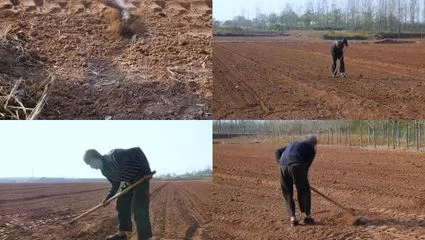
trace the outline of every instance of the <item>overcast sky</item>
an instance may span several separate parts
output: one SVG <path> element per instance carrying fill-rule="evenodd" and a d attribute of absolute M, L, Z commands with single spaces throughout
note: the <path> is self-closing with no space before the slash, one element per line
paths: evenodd
<path fill-rule="evenodd" d="M 251 19 L 255 17 L 257 10 L 262 13 L 269 13 L 273 12 L 280 13 L 285 7 L 288 2 L 292 6 L 294 11 L 298 12 L 303 10 L 307 2 L 312 0 L 298 0 L 296 1 L 292 0 L 213 0 L 213 17 L 218 20 L 228 20 L 233 19 L 234 16 L 243 15 Z M 330 6 L 333 0 L 328 0 L 328 5 Z"/>
<path fill-rule="evenodd" d="M 207 121 L 0 121 L 0 178 L 7 177 L 31 177 L 32 173 L 36 177 L 98 178 L 103 178 L 99 170 L 95 170 L 86 165 L 83 159 L 84 151 L 93 148 L 104 154 L 115 148 L 127 148 L 139 146 L 146 154 L 152 170 L 156 170 L 158 174 L 173 173 L 181 174 L 194 170 L 203 170 L 207 168 L 212 168 L 212 121 Z"/>
<path fill-rule="evenodd" d="M 300 15 L 305 11 L 307 3 L 313 2 L 315 10 L 319 4 L 324 0 L 257 0 L 213 0 L 213 18 L 220 21 L 233 19 L 235 16 L 239 16 L 241 15 L 250 19 L 255 18 L 257 12 L 262 13 L 268 14 L 273 12 L 276 13 L 281 13 L 285 8 L 285 6 L 289 3 L 297 14 Z M 347 4 L 347 1 L 339 0 L 327 0 L 328 7 L 330 8 L 333 2 L 335 2 L 338 8 L 345 8 Z M 420 9 L 420 20 L 423 21 L 423 1 L 418 1 Z M 373 8 L 376 8 L 377 0 L 374 0 L 373 3 L 374 4 Z M 410 3 L 410 0 L 407 2 Z"/>

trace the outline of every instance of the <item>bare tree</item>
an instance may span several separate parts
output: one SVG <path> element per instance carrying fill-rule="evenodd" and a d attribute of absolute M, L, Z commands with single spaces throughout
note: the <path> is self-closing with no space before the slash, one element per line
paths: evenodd
<path fill-rule="evenodd" d="M 387 19 L 389 28 L 391 31 L 395 31 L 397 29 L 398 21 L 399 21 L 397 15 L 397 1 L 399 0 L 389 0 L 388 3 L 388 12 Z"/>
<path fill-rule="evenodd" d="M 416 141 L 417 149 L 419 152 L 420 146 L 420 129 L 419 120 L 416 120 Z"/>
<path fill-rule="evenodd" d="M 404 8 L 403 0 L 399 0 L 398 2 L 397 0 L 397 13 L 398 25 L 398 29 L 400 35 L 401 33 L 401 31 L 403 19 L 403 6 Z"/>
<path fill-rule="evenodd" d="M 410 6 L 409 10 L 410 16 L 410 24 L 413 25 L 415 24 L 416 16 L 417 16 L 418 2 L 417 0 L 410 0 Z"/>
<path fill-rule="evenodd" d="M 389 137 L 390 135 L 389 136 L 390 131 L 389 128 L 390 130 L 390 120 L 387 120 L 386 127 L 386 131 L 387 143 L 387 147 L 389 150 L 390 146 L 390 141 Z"/>
<path fill-rule="evenodd" d="M 360 121 L 360 146 L 363 147 L 363 136 L 362 125 L 362 121 Z"/>
<path fill-rule="evenodd" d="M 362 17 L 363 25 L 366 29 L 371 30 L 373 27 L 373 21 L 374 23 L 373 14 L 373 9 L 372 4 L 373 6 L 373 0 L 362 0 L 361 8 L 362 13 Z"/>
<path fill-rule="evenodd" d="M 422 4 L 422 21 L 425 25 L 425 0 L 424 0 Z"/>
<path fill-rule="evenodd" d="M 406 147 L 408 150 L 409 146 L 409 135 L 410 137 L 409 133 L 410 129 L 409 128 L 409 122 L 407 122 L 406 127 Z"/>

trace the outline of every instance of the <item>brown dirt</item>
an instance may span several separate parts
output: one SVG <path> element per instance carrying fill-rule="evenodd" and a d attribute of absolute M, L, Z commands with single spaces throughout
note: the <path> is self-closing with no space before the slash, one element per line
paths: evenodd
<path fill-rule="evenodd" d="M 343 81 L 330 77 L 331 60 L 329 46 L 329 42 L 320 40 L 285 38 L 241 38 L 215 37 L 213 43 L 214 80 L 213 115 L 218 118 L 305 119 L 378 118 L 425 118 L 425 109 L 423 105 L 425 98 L 425 82 L 424 77 L 425 57 L 417 53 L 425 51 L 425 42 L 419 39 L 415 44 L 401 43 L 395 47 L 391 44 L 373 44 L 373 42 L 351 42 L 345 57 L 347 76 Z"/>
<path fill-rule="evenodd" d="M 384 239 L 425 239 L 425 208 L 418 206 L 418 201 L 425 198 L 424 168 L 413 167 L 411 161 L 425 167 L 424 154 L 412 152 L 375 150 L 333 146 L 318 146 L 318 152 L 309 174 L 310 184 L 318 190 L 348 208 L 353 208 L 357 216 L 352 216 L 336 207 L 316 194 L 312 192 L 312 214 L 318 224 L 311 226 L 290 227 L 279 184 L 279 170 L 273 154 L 277 146 L 264 144 L 215 144 L 213 149 L 214 167 L 214 183 L 221 188 L 213 194 L 213 200 L 217 203 L 212 223 L 215 227 L 213 239 Z M 354 221 L 358 217 L 364 217 L 366 225 L 356 225 Z"/>
<path fill-rule="evenodd" d="M 12 25 L 14 30 L 25 43 L 25 48 L 29 51 L 33 51 L 46 60 L 44 71 L 57 77 L 56 81 L 44 110 L 40 117 L 44 119 L 102 119 L 109 116 L 115 119 L 188 119 L 199 118 L 203 119 L 211 117 L 212 80 L 211 13 L 210 0 L 201 1 L 175 1 L 147 0 L 142 2 L 139 7 L 132 6 L 131 13 L 135 20 L 129 23 L 130 32 L 137 35 L 131 37 L 123 33 L 116 16 L 116 12 L 95 1 L 88 5 L 85 1 L 44 1 L 43 8 L 37 8 L 33 1 L 25 0 L 17 9 L 8 7 L 9 1 L 0 0 L 0 30 Z M 176 11 L 176 6 L 186 7 Z"/>
<path fill-rule="evenodd" d="M 103 240 L 107 235 L 115 233 L 117 224 L 115 208 L 114 204 L 98 210 L 71 225 L 67 223 L 74 217 L 99 203 L 105 197 L 109 184 L 94 183 L 63 184 L 0 184 L 0 189 L 3 194 L 0 197 L 0 239 L 26 239 L 73 240 L 77 239 L 82 240 Z M 160 182 L 152 181 L 151 189 L 150 218 L 153 229 L 154 239 L 210 239 L 211 227 L 209 223 L 211 219 L 211 201 L 210 192 L 213 187 L 211 182 L 201 181 Z M 136 232 L 130 240 L 137 240 Z"/>

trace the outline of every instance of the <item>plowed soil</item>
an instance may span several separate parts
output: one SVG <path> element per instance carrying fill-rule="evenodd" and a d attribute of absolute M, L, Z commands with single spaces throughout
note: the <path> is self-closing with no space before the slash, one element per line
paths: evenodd
<path fill-rule="evenodd" d="M 117 224 L 115 205 L 111 204 L 104 209 L 100 209 L 71 225 L 67 224 L 72 218 L 97 205 L 105 197 L 109 184 L 95 183 L 75 183 L 73 184 L 0 184 L 1 193 L 0 200 L 0 239 L 7 240 L 17 239 L 50 240 L 102 240 L 108 235 L 115 233 Z M 210 193 L 213 186 L 210 182 L 200 181 L 160 182 L 152 181 L 151 186 L 150 218 L 153 230 L 154 239 L 211 239 L 211 228 L 210 223 L 212 216 L 211 209 L 213 205 L 211 201 Z M 137 240 L 137 236 L 134 232 L 130 240 Z"/>
<path fill-rule="evenodd" d="M 424 153 L 375 150 L 333 146 L 318 146 L 318 152 L 309 174 L 310 184 L 318 190 L 348 208 L 354 209 L 357 216 L 353 217 L 312 192 L 312 215 L 316 221 L 316 225 L 291 227 L 286 211 L 280 189 L 278 165 L 274 159 L 274 152 L 277 147 L 265 144 L 214 144 L 214 183 L 222 188 L 212 198 L 217 203 L 213 223 L 216 229 L 214 239 L 353 239 L 425 239 L 425 181 L 423 176 L 425 172 L 425 157 Z M 353 225 L 355 217 L 366 217 L 366 225 L 357 226 Z M 299 216 L 298 202 L 297 211 Z"/>
<path fill-rule="evenodd" d="M 211 0 L 148 0 L 129 6 L 134 20 L 129 25 L 135 35 L 120 34 L 118 12 L 101 4 L 101 1 L 79 0 L 65 1 L 57 0 L 45 1 L 41 9 L 31 0 L 22 0 L 20 6 L 14 8 L 8 0 L 0 0 L 0 30 L 11 28 L 10 33 L 17 35 L 24 44 L 26 50 L 33 52 L 45 60 L 44 73 L 56 76 L 55 84 L 40 118 L 47 119 L 102 119 L 106 118 L 119 119 L 179 119 L 210 118 L 212 93 Z"/>
<path fill-rule="evenodd" d="M 213 115 L 218 118 L 285 119 L 331 119 L 354 118 L 425 118 L 425 109 L 423 105 L 425 98 L 425 56 L 417 53 L 425 52 L 425 41 L 419 39 L 413 43 L 389 44 L 375 44 L 371 42 L 359 42 L 351 41 L 345 55 L 346 71 L 346 78 L 342 80 L 331 77 L 331 65 L 330 42 L 318 40 L 286 38 L 261 38 L 255 37 L 245 38 L 214 37 L 213 47 L 214 79 Z"/>

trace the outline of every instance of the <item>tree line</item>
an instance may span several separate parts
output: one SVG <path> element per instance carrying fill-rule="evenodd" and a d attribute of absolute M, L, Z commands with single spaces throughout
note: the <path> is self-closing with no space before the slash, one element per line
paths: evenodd
<path fill-rule="evenodd" d="M 267 14 L 263 13 L 259 10 L 256 11 L 255 17 L 251 19 L 243 15 L 236 16 L 230 20 L 221 21 L 213 19 L 213 29 L 226 28 L 237 28 L 259 30 L 284 31 L 291 30 L 358 30 L 367 31 L 400 32 L 402 31 L 417 32 L 425 30 L 425 0 L 350 0 L 344 1 L 343 7 L 338 6 L 337 0 L 310 0 L 301 11 L 297 13 L 294 9 L 292 4 L 287 3 L 281 12 Z"/>
<path fill-rule="evenodd" d="M 421 150 L 425 149 L 425 135 L 424 120 L 308 120 L 279 120 L 273 121 L 257 120 L 218 120 L 213 123 L 214 136 L 224 136 L 228 135 L 232 137 L 239 136 L 254 136 L 257 138 L 274 138 L 282 142 L 294 140 L 301 140 L 306 135 L 310 133 L 317 134 L 320 144 L 354 146 L 395 149 L 397 148 Z"/>
<path fill-rule="evenodd" d="M 187 172 L 183 174 L 169 173 L 164 174 L 160 174 L 157 176 L 155 176 L 155 178 L 162 179 L 195 179 L 212 177 L 212 169 L 210 168 L 206 168 L 208 169 L 200 170 L 196 170 L 191 172 Z"/>

